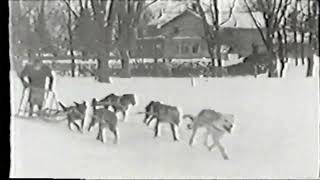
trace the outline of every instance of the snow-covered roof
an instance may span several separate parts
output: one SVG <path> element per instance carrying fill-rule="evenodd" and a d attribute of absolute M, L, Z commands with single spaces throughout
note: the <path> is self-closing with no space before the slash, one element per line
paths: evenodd
<path fill-rule="evenodd" d="M 199 15 L 193 11 L 187 8 L 186 8 L 181 12 L 172 12 L 166 13 L 159 18 L 157 19 L 155 19 L 149 23 L 147 24 L 150 25 L 155 25 L 159 28 L 160 28 L 170 22 L 171 22 L 176 19 L 184 15 L 188 14 L 192 14 L 197 17 L 201 18 L 200 15 Z"/>
<path fill-rule="evenodd" d="M 234 11 L 229 18 L 226 12 L 221 12 L 221 27 L 224 28 L 235 28 L 252 29 L 256 29 L 256 26 L 251 16 L 248 12 L 238 12 Z M 183 11 L 170 11 L 164 14 L 160 17 L 149 22 L 148 25 L 152 25 L 156 26 L 160 28 L 166 24 L 188 13 L 192 14 L 197 17 L 201 18 L 199 14 L 198 14 L 186 7 Z M 263 28 L 265 27 L 265 23 L 262 12 L 253 12 L 253 15 L 256 20 L 257 21 L 259 26 Z M 209 25 L 213 25 L 210 17 L 207 17 L 208 23 Z"/>
<path fill-rule="evenodd" d="M 224 28 L 237 28 L 252 29 L 256 29 L 256 25 L 255 25 L 254 21 L 251 16 L 248 12 L 233 12 L 230 18 L 225 22 L 221 24 L 221 27 Z M 262 12 L 253 12 L 253 15 L 256 20 L 258 24 L 261 28 L 266 28 L 265 23 Z"/>

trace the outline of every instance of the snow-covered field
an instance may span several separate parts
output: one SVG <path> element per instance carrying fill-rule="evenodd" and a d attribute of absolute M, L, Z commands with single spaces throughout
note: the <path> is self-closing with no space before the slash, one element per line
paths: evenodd
<path fill-rule="evenodd" d="M 101 98 L 111 93 L 135 93 L 138 98 L 138 105 L 132 108 L 126 122 L 119 123 L 120 139 L 118 145 L 112 145 L 112 135 L 108 133 L 108 142 L 103 144 L 95 140 L 97 131 L 83 134 L 69 131 L 65 123 L 55 124 L 48 124 L 41 121 L 33 120 L 12 119 L 11 139 L 12 145 L 12 157 L 11 177 L 40 177 L 63 178 L 291 178 L 311 178 L 317 176 L 319 157 L 318 146 L 319 142 L 318 87 L 318 78 L 299 78 L 271 79 L 238 78 L 226 79 L 195 79 L 196 84 L 192 88 L 190 79 L 154 78 L 113 79 L 113 84 L 98 84 L 91 78 L 65 78 L 58 77 L 55 87 L 59 100 L 69 106 L 74 101 L 90 100 L 94 97 Z M 160 100 L 166 103 L 179 106 L 186 113 L 197 113 L 204 108 L 210 108 L 227 113 L 233 113 L 236 117 L 236 125 L 232 134 L 225 136 L 222 142 L 231 160 L 224 160 L 216 149 L 211 152 L 204 148 L 200 133 L 193 147 L 187 145 L 191 134 L 186 128 L 187 120 L 182 123 L 179 130 L 180 142 L 173 142 L 169 126 L 164 125 L 161 135 L 158 139 L 153 139 L 153 129 L 142 124 L 143 115 L 137 115 L 136 112 L 141 111 L 150 100 Z M 21 94 L 21 85 L 13 73 L 11 75 L 12 108 L 14 112 L 17 108 Z"/>

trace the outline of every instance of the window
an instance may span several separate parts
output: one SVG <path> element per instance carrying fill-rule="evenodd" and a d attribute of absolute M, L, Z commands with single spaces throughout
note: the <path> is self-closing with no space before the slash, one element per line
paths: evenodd
<path fill-rule="evenodd" d="M 156 43 L 156 48 L 157 50 L 161 50 L 162 47 L 160 43 L 158 43 L 157 45 Z"/>
<path fill-rule="evenodd" d="M 176 34 L 180 33 L 179 32 L 179 27 L 174 27 L 173 29 L 173 33 Z"/>
<path fill-rule="evenodd" d="M 159 43 L 158 42 L 155 46 L 155 54 L 153 55 L 159 56 L 161 54 L 162 48 L 161 44 Z"/>
<path fill-rule="evenodd" d="M 258 53 L 258 46 L 254 43 L 252 43 L 251 47 L 252 45 L 252 54 L 254 54 Z"/>
<path fill-rule="evenodd" d="M 182 45 L 182 53 L 185 54 L 189 53 L 189 45 L 185 43 L 183 44 Z"/>
<path fill-rule="evenodd" d="M 180 52 L 181 47 L 180 49 L 181 45 L 179 44 L 177 44 L 176 47 L 176 51 L 179 55 L 181 51 Z"/>
<path fill-rule="evenodd" d="M 139 28 L 137 30 L 137 36 L 138 38 L 142 38 L 143 36 L 143 29 Z"/>
<path fill-rule="evenodd" d="M 143 31 L 143 36 L 148 36 L 148 31 L 149 30 L 145 29 Z"/>
<path fill-rule="evenodd" d="M 196 43 L 192 45 L 192 53 L 194 54 L 198 54 L 199 53 L 199 49 L 200 47 L 199 43 Z"/>

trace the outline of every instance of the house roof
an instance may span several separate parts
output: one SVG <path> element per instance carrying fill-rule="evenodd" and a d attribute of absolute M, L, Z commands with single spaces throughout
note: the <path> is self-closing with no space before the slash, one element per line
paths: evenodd
<path fill-rule="evenodd" d="M 248 12 L 233 12 L 231 16 L 228 20 L 221 24 L 221 27 L 224 28 L 235 28 L 252 29 L 256 29 L 256 25 L 255 25 L 254 21 L 251 16 Z M 264 20 L 263 15 L 261 12 L 253 12 L 253 15 L 257 22 L 259 26 L 263 28 L 267 26 L 264 25 L 266 24 Z"/>
<path fill-rule="evenodd" d="M 155 25 L 159 28 L 160 28 L 173 21 L 176 20 L 176 19 L 188 14 L 191 14 L 199 18 L 201 18 L 198 14 L 187 8 L 181 12 L 173 12 L 167 13 L 163 15 L 159 18 L 154 20 L 147 24 L 150 25 Z"/>
<path fill-rule="evenodd" d="M 221 12 L 221 23 L 222 21 L 221 27 L 224 28 L 235 28 L 252 29 L 256 29 L 255 23 L 254 22 L 251 16 L 248 12 L 239 12 L 233 11 L 229 19 L 225 13 Z M 157 19 L 153 19 L 152 21 L 147 24 L 156 26 L 160 28 L 169 23 L 182 16 L 187 14 L 191 14 L 197 17 L 201 18 L 201 16 L 185 6 L 183 11 L 173 10 L 169 11 L 158 18 Z M 260 27 L 264 28 L 266 23 L 265 23 L 262 12 L 253 12 L 253 15 L 258 23 Z M 207 17 L 208 24 L 212 26 L 212 23 L 211 18 Z M 180 10 L 183 9 L 180 6 Z"/>

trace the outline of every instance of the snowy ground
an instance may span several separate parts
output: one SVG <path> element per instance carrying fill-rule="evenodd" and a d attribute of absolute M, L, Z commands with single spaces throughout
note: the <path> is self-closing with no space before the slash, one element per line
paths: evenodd
<path fill-rule="evenodd" d="M 138 98 L 138 106 L 131 108 L 127 121 L 119 123 L 120 140 L 118 145 L 112 145 L 111 134 L 106 145 L 95 140 L 97 130 L 84 134 L 69 131 L 65 123 L 55 124 L 48 124 L 40 121 L 32 120 L 12 119 L 11 139 L 13 151 L 11 156 L 12 160 L 11 177 L 40 177 L 63 178 L 291 178 L 311 178 L 317 176 L 319 157 L 318 145 L 319 139 L 318 108 L 318 80 L 314 78 L 303 78 L 301 73 L 300 78 L 270 79 L 239 78 L 225 79 L 196 79 L 195 87 L 191 87 L 191 79 L 136 78 L 132 79 L 113 79 L 113 84 L 98 84 L 91 78 L 58 78 L 55 87 L 58 97 L 64 104 L 69 105 L 74 101 L 89 100 L 94 97 L 101 98 L 111 93 L 136 93 Z M 143 116 L 134 114 L 142 109 L 151 100 L 160 100 L 166 103 L 179 106 L 186 113 L 197 113 L 204 108 L 212 108 L 218 111 L 236 114 L 236 126 L 232 134 L 225 136 L 222 142 L 231 160 L 223 160 L 217 150 L 210 152 L 203 147 L 202 136 L 199 135 L 193 147 L 187 146 L 190 134 L 186 127 L 187 121 L 182 124 L 179 130 L 181 142 L 173 142 L 169 127 L 164 124 L 161 136 L 157 139 L 153 139 L 153 130 L 142 124 Z M 11 73 L 12 109 L 17 109 L 21 92 L 21 86 L 13 73 Z"/>

